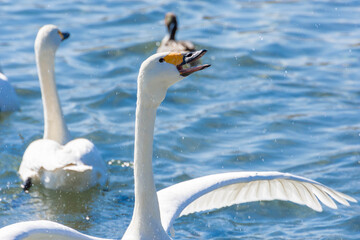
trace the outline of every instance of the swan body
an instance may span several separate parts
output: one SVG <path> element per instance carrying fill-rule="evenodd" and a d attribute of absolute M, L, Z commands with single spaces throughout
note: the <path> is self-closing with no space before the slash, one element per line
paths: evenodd
<path fill-rule="evenodd" d="M 199 59 L 206 52 L 202 50 L 191 54 L 169 53 L 159 53 L 148 58 L 142 65 L 139 72 L 135 132 L 134 167 L 135 193 L 135 203 L 132 219 L 122 239 L 127 240 L 148 240 L 153 239 L 166 240 L 170 239 L 167 233 L 171 230 L 173 222 L 177 217 L 195 212 L 219 208 L 235 204 L 263 200 L 269 201 L 274 199 L 289 201 L 308 206 L 316 211 L 323 211 L 319 201 L 331 208 L 337 208 L 332 198 L 344 205 L 349 206 L 348 201 L 357 202 L 353 198 L 338 192 L 312 180 L 290 174 L 277 172 L 236 172 L 211 175 L 179 183 L 157 192 L 155 186 L 152 165 L 152 149 L 156 110 L 163 100 L 169 87 L 192 73 L 204 69 L 210 65 L 206 65 L 183 69 L 183 65 Z M 44 239 L 59 239 L 63 240 L 78 239 L 88 240 L 93 239 L 100 239 L 80 233 L 63 225 L 48 221 L 32 221 L 17 223 L 0 229 L 0 239 L 6 240 L 39 239 L 35 237 L 40 235 Z"/>
<path fill-rule="evenodd" d="M 215 174 L 182 182 L 161 190 L 157 193 L 160 209 L 162 225 L 166 232 L 171 232 L 173 221 L 178 217 L 192 213 L 202 211 L 229 206 L 235 204 L 257 201 L 263 201 L 278 200 L 291 201 L 302 205 L 306 205 L 316 211 L 322 212 L 322 208 L 318 201 L 319 200 L 332 209 L 337 207 L 331 197 L 337 201 L 347 206 L 349 205 L 347 201 L 356 202 L 353 198 L 338 192 L 312 180 L 290 174 L 277 172 L 233 172 L 231 173 Z M 45 240 L 49 239 L 64 240 L 108 240 L 110 239 L 98 238 L 84 234 L 65 226 L 54 222 L 41 220 L 16 223 L 0 229 L 0 236 L 2 240 Z M 167 235 L 162 238 L 155 239 L 170 239 Z"/>
<path fill-rule="evenodd" d="M 157 50 L 158 53 L 163 52 L 181 52 L 179 53 L 187 52 L 191 52 L 196 51 L 196 49 L 193 43 L 189 41 L 180 41 L 175 39 L 175 37 L 177 29 L 177 24 L 178 26 L 176 15 L 170 12 L 165 15 L 165 24 L 167 28 L 168 32 L 168 33 L 162 40 L 158 49 Z"/>
<path fill-rule="evenodd" d="M 8 79 L 0 70 L 0 113 L 3 112 L 9 112 L 16 111 L 20 109 L 18 99 L 14 89 L 8 80 Z"/>
<path fill-rule="evenodd" d="M 70 141 L 64 145 L 61 145 L 56 141 L 49 139 L 42 139 L 32 142 L 26 150 L 24 154 L 22 163 L 19 172 L 21 177 L 24 182 L 30 178 L 33 184 L 41 183 L 45 188 L 62 190 L 67 191 L 83 191 L 91 187 L 96 183 L 103 185 L 106 181 L 106 167 L 101 159 L 101 157 L 93 143 L 86 139 L 81 138 Z"/>
<path fill-rule="evenodd" d="M 56 87 L 54 69 L 55 54 L 58 47 L 62 41 L 69 37 L 69 33 L 62 33 L 55 25 L 46 25 L 39 30 L 35 43 L 35 54 L 41 89 L 44 112 L 44 138 L 31 143 L 25 151 L 19 170 L 20 177 L 24 182 L 24 189 L 29 189 L 33 184 L 40 183 L 47 188 L 69 191 L 83 191 L 98 184 L 103 185 L 106 181 L 106 166 L 94 144 L 85 139 L 75 139 L 73 140 L 67 128 L 62 111 Z"/>
<path fill-rule="evenodd" d="M 162 225 L 166 232 L 171 232 L 173 221 L 178 217 L 192 213 L 219 208 L 236 204 L 257 201 L 263 201 L 278 200 L 291 201 L 302 205 L 306 205 L 316 211 L 322 212 L 322 208 L 318 200 L 331 208 L 336 208 L 336 205 L 331 198 L 332 197 L 337 201 L 347 206 L 349 205 L 347 201 L 356 202 L 353 198 L 338 192 L 312 180 L 290 174 L 277 172 L 233 172 L 227 173 L 211 175 L 182 182 L 161 190 L 157 193 L 160 209 Z M 49 239 L 64 240 L 108 240 L 110 239 L 98 238 L 83 234 L 75 230 L 60 224 L 54 222 L 41 220 L 16 223 L 0 229 L 0 236 L 2 240 L 45 240 Z M 156 239 L 170 239 L 166 234 L 163 238 L 156 237 Z M 148 239 L 144 237 L 132 239 Z"/>

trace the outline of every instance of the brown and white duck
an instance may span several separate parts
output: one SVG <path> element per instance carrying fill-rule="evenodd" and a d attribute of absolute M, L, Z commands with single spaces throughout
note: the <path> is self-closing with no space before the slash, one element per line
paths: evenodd
<path fill-rule="evenodd" d="M 157 50 L 158 53 L 163 52 L 180 52 L 178 53 L 191 52 L 196 51 L 195 47 L 193 43 L 189 41 L 179 41 L 175 39 L 175 37 L 178 25 L 177 19 L 175 14 L 171 12 L 168 12 L 165 16 L 165 24 L 168 30 L 168 34 L 163 38 L 159 47 Z"/>

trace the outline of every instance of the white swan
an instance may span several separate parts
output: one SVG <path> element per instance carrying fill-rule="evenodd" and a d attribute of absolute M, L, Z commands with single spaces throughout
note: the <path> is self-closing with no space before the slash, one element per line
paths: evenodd
<path fill-rule="evenodd" d="M 35 51 L 37 67 L 41 89 L 44 112 L 44 138 L 31 143 L 25 151 L 19 170 L 20 177 L 24 182 L 24 189 L 29 189 L 32 184 L 40 183 L 50 189 L 58 189 L 68 191 L 83 191 L 97 184 L 104 184 L 106 181 L 106 165 L 93 143 L 86 139 L 78 139 L 72 140 L 64 119 L 56 87 L 54 69 L 55 54 L 58 47 L 62 41 L 69 37 L 68 33 L 62 33 L 55 25 L 45 25 L 38 32 L 35 42 Z"/>
<path fill-rule="evenodd" d="M 0 113 L 3 112 L 9 112 L 16 111 L 20 109 L 18 99 L 14 89 L 8 80 L 4 73 L 2 73 L 0 68 Z"/>
<path fill-rule="evenodd" d="M 127 240 L 170 239 L 167 233 L 170 229 L 175 218 L 194 212 L 218 208 L 234 204 L 262 200 L 272 200 L 276 199 L 290 201 L 307 206 L 317 211 L 323 211 L 318 200 L 331 208 L 337 208 L 331 197 L 340 203 L 348 206 L 348 201 L 356 202 L 356 200 L 344 194 L 340 193 L 312 180 L 285 173 L 273 172 L 234 172 L 207 176 L 183 182 L 164 189 L 156 193 L 152 165 L 153 138 L 156 110 L 165 97 L 168 87 L 194 72 L 210 66 L 206 65 L 191 68 L 183 69 L 182 65 L 198 59 L 205 53 L 205 49 L 197 52 L 184 54 L 174 53 L 162 53 L 156 54 L 147 59 L 141 66 L 138 79 L 138 97 L 136 113 L 134 165 L 135 191 L 135 205 L 132 220 L 122 239 Z M 0 239 L 5 240 L 59 239 L 64 240 L 76 239 L 89 240 L 101 239 L 80 233 L 60 224 L 48 221 L 31 221 L 14 224 L 0 229 Z"/>

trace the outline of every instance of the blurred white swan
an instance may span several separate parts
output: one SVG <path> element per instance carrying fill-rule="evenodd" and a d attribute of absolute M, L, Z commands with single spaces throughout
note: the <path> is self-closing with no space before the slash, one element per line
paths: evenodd
<path fill-rule="evenodd" d="M 25 151 L 19 170 L 20 177 L 24 182 L 24 189 L 28 189 L 34 184 L 40 183 L 47 188 L 69 191 L 83 191 L 97 184 L 103 185 L 106 181 L 106 165 L 93 143 L 86 139 L 81 138 L 72 140 L 71 136 L 67 128 L 61 107 L 56 87 L 54 70 L 55 54 L 57 49 L 61 42 L 69 37 L 69 33 L 61 32 L 55 25 L 45 25 L 38 32 L 35 42 L 35 51 L 37 67 L 41 89 L 44 112 L 44 138 L 31 143 Z"/>
<path fill-rule="evenodd" d="M 167 233 L 171 230 L 173 221 L 180 216 L 199 211 L 203 211 L 228 206 L 233 204 L 263 200 L 272 200 L 276 199 L 290 201 L 307 206 L 317 211 L 323 211 L 319 201 L 331 208 L 337 208 L 332 198 L 340 203 L 349 206 L 348 201 L 356 202 L 356 200 L 344 194 L 340 193 L 312 180 L 285 173 L 273 172 L 236 172 L 219 174 L 202 177 L 180 183 L 164 189 L 156 193 L 152 166 L 153 136 L 157 108 L 164 99 L 168 88 L 175 83 L 194 72 L 201 70 L 210 65 L 206 65 L 183 69 L 183 65 L 199 59 L 205 53 L 205 49 L 197 52 L 184 54 L 174 53 L 162 53 L 156 54 L 147 59 L 141 66 L 138 79 L 138 96 L 136 113 L 135 134 L 134 172 L 135 188 L 135 205 L 132 220 L 122 239 L 131 240 L 170 239 Z M 35 239 L 59 239 L 63 240 L 78 239 L 87 240 L 102 239 L 82 234 L 72 229 L 50 221 L 32 221 L 14 224 L 0 229 L 0 239 L 6 240 Z"/>
<path fill-rule="evenodd" d="M 3 112 L 10 112 L 20 110 L 19 103 L 16 93 L 14 89 L 8 80 L 8 79 L 4 73 L 3 73 L 0 68 L 0 113 Z"/>

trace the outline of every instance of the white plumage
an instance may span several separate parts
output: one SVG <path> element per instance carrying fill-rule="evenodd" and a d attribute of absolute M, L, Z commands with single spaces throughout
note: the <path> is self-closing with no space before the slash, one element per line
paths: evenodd
<path fill-rule="evenodd" d="M 266 201 L 277 200 L 290 201 L 301 205 L 305 205 L 316 211 L 321 212 L 322 208 L 318 200 L 330 208 L 336 209 L 337 207 L 331 197 L 343 205 L 350 206 L 347 201 L 356 202 L 353 198 L 329 188 L 315 181 L 305 178 L 286 173 L 274 172 L 229 172 L 231 173 L 216 174 L 198 178 L 173 185 L 158 192 L 158 197 L 160 209 L 162 224 L 166 231 L 170 230 L 175 219 L 178 217 L 190 214 L 196 212 L 211 210 L 242 203 L 257 201 Z"/>
<path fill-rule="evenodd" d="M 93 237 L 80 233 L 77 231 L 63 225 L 54 222 L 43 220 L 38 221 L 33 221 L 23 222 L 15 224 L 10 225 L 4 228 L 0 229 L 0 236 L 2 240 L 105 240 L 107 239 Z"/>
<path fill-rule="evenodd" d="M 162 225 L 165 231 L 169 232 L 172 228 L 173 221 L 178 217 L 196 212 L 204 211 L 229 206 L 236 204 L 257 201 L 283 200 L 305 205 L 317 211 L 321 212 L 322 208 L 318 200 L 322 202 L 327 206 L 331 208 L 337 208 L 331 197 L 340 203 L 349 206 L 347 201 L 356 202 L 353 198 L 329 188 L 319 183 L 312 180 L 290 174 L 277 172 L 234 172 L 206 176 L 179 183 L 162 190 L 157 193 L 159 201 Z M 103 238 L 98 238 L 80 233 L 75 230 L 60 224 L 49 221 L 31 221 L 14 224 L 0 229 L 0 238 L 3 240 L 60 240 L 107 240 Z"/>
<path fill-rule="evenodd" d="M 35 184 L 40 182 L 45 188 L 69 191 L 83 191 L 97 184 L 103 185 L 106 181 L 106 166 L 93 143 L 86 139 L 76 139 L 62 145 L 53 140 L 47 139 L 40 139 L 31 143 L 24 153 L 23 160 L 19 170 L 19 174 L 24 182 L 30 178 Z"/>
<path fill-rule="evenodd" d="M 337 208 L 332 198 L 340 203 L 348 206 L 348 201 L 356 202 L 356 200 L 344 194 L 338 192 L 312 180 L 290 174 L 277 172 L 236 172 L 211 175 L 183 182 L 164 189 L 156 193 L 152 165 L 152 154 L 153 134 L 157 108 L 164 99 L 168 87 L 181 80 L 186 76 L 207 66 L 195 67 L 183 70 L 181 66 L 186 63 L 199 59 L 206 51 L 194 52 L 191 56 L 184 54 L 183 63 L 179 59 L 179 54 L 160 53 L 152 56 L 145 61 L 140 68 L 138 80 L 138 97 L 135 128 L 134 170 L 135 188 L 135 203 L 133 216 L 131 222 L 122 239 L 127 240 L 137 240 L 170 239 L 167 233 L 172 227 L 173 222 L 177 217 L 195 212 L 219 208 L 241 203 L 263 200 L 281 200 L 290 201 L 307 206 L 317 211 L 323 211 L 319 201 L 331 208 Z M 85 235 L 62 225 L 47 221 L 20 222 L 0 229 L 0 239 L 7 240 L 39 239 L 40 235 L 44 239 L 71 240 L 92 240 L 97 238 Z"/>
<path fill-rule="evenodd" d="M 69 191 L 83 191 L 98 184 L 103 185 L 106 181 L 106 165 L 93 143 L 86 139 L 77 139 L 73 140 L 67 128 L 62 111 L 56 87 L 54 68 L 55 53 L 60 43 L 68 37 L 69 33 L 62 33 L 55 25 L 46 25 L 39 30 L 35 43 L 35 52 L 44 109 L 44 138 L 33 142 L 29 145 L 24 154 L 19 170 L 20 177 L 24 182 L 24 188 L 27 189 L 33 184 L 40 183 L 47 188 Z"/>

